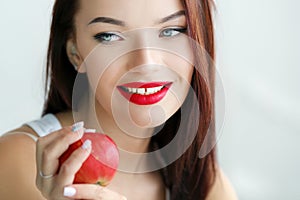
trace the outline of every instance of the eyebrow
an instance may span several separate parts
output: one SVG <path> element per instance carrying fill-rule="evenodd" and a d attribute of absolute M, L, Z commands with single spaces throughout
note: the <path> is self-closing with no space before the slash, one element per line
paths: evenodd
<path fill-rule="evenodd" d="M 88 23 L 88 25 L 90 25 L 94 23 L 106 23 L 115 25 L 120 26 L 126 26 L 126 23 L 123 21 L 116 19 L 108 17 L 97 17 Z M 174 13 L 168 16 L 163 18 L 158 21 L 158 24 L 161 24 L 171 20 L 185 15 L 185 11 L 184 10 L 180 10 L 180 11 Z"/>
<path fill-rule="evenodd" d="M 105 23 L 112 24 L 120 26 L 125 26 L 125 22 L 124 22 L 120 20 L 115 19 L 108 17 L 98 17 L 92 20 L 92 21 L 87 24 L 89 25 L 95 23 L 101 23 L 99 22 Z"/>
<path fill-rule="evenodd" d="M 170 15 L 159 20 L 158 23 L 161 24 L 171 20 L 185 15 L 185 11 L 184 10 L 180 10 L 180 11 L 174 13 Z"/>

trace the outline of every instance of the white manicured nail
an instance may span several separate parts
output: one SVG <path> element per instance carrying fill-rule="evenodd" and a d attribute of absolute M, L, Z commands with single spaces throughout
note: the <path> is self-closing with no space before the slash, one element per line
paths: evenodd
<path fill-rule="evenodd" d="M 84 122 L 82 121 L 80 122 L 75 123 L 72 127 L 72 131 L 75 132 L 82 128 L 83 128 L 84 124 Z"/>
<path fill-rule="evenodd" d="M 85 129 L 85 131 L 83 132 L 94 133 L 96 132 L 96 129 Z"/>
<path fill-rule="evenodd" d="M 65 187 L 64 190 L 64 196 L 71 197 L 75 195 L 76 193 L 76 189 L 72 187 Z"/>
<path fill-rule="evenodd" d="M 85 150 L 87 150 L 91 148 L 91 140 L 87 140 L 83 143 L 82 148 Z"/>

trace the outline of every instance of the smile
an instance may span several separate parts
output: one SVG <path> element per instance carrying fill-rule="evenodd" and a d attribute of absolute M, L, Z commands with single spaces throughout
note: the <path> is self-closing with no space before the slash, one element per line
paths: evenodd
<path fill-rule="evenodd" d="M 149 88 L 133 88 L 121 86 L 122 89 L 129 93 L 136 94 L 144 95 L 148 95 L 156 93 L 160 91 L 164 86 L 161 86 Z"/>
<path fill-rule="evenodd" d="M 137 82 L 131 82 L 133 83 L 129 83 L 118 86 L 117 87 L 119 91 L 122 95 L 124 97 L 129 101 L 135 104 L 142 105 L 147 105 L 154 104 L 160 101 L 164 98 L 172 84 L 172 82 L 151 82 L 147 83 Z"/>

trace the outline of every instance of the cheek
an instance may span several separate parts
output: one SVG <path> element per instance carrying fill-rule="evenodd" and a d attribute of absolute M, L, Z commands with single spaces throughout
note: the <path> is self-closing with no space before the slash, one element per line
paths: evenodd
<path fill-rule="evenodd" d="M 111 114 L 111 105 L 112 91 L 104 82 L 100 81 L 95 92 L 94 92 L 98 106 L 100 105 L 102 109 L 100 110 L 105 110 L 107 114 L 108 113 Z"/>
<path fill-rule="evenodd" d="M 124 60 L 121 59 L 114 62 L 110 65 L 106 67 L 99 65 L 102 63 L 99 63 L 98 67 L 95 67 L 95 69 L 88 69 L 88 75 L 91 87 L 92 88 L 98 102 L 103 108 L 106 112 L 111 114 L 112 110 L 112 106 L 116 105 L 112 105 L 113 101 L 113 98 L 117 98 L 113 95 L 117 93 L 118 93 L 117 88 L 118 83 L 120 79 L 126 72 L 126 68 L 124 65 Z"/>
<path fill-rule="evenodd" d="M 170 67 L 177 75 L 181 80 L 186 82 L 187 83 L 191 83 L 192 76 L 193 74 L 193 70 L 194 68 L 192 64 L 184 59 L 178 56 L 174 55 L 168 55 L 165 60 L 166 66 Z"/>
<path fill-rule="evenodd" d="M 94 49 L 97 45 L 97 43 L 93 38 L 93 37 L 89 35 L 86 31 L 78 30 L 77 29 L 76 38 L 76 45 L 78 52 L 80 55 L 82 59 L 82 60 L 86 59 L 89 55 Z"/>

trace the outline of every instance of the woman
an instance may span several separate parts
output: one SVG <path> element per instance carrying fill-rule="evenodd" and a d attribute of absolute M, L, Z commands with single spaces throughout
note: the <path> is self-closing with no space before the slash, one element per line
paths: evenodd
<path fill-rule="evenodd" d="M 216 164 L 214 148 L 207 152 L 205 156 L 199 158 L 200 147 L 213 145 L 214 125 L 213 98 L 214 78 L 214 69 L 208 57 L 214 58 L 213 28 L 211 14 L 212 2 L 208 0 L 166 0 L 162 1 L 158 0 L 110 0 L 55 0 L 48 53 L 47 72 L 49 91 L 44 108 L 43 118 L 26 124 L 21 127 L 6 134 L 1 139 L 0 153 L 1 171 L 0 196 L 4 199 L 142 199 L 237 199 L 228 181 Z M 83 146 L 75 151 L 60 168 L 57 159 L 72 143 L 81 138 L 85 128 L 93 128 L 110 136 L 117 144 L 121 152 L 121 165 L 111 183 L 106 187 L 90 184 L 73 184 L 74 175 L 91 151 L 91 141 L 85 141 Z M 128 163 L 128 155 L 150 155 L 154 151 L 156 157 L 136 157 Z M 203 142 L 207 133 L 211 136 L 209 142 Z M 170 143 L 173 148 L 163 151 Z M 208 55 L 203 53 L 201 47 Z"/>

